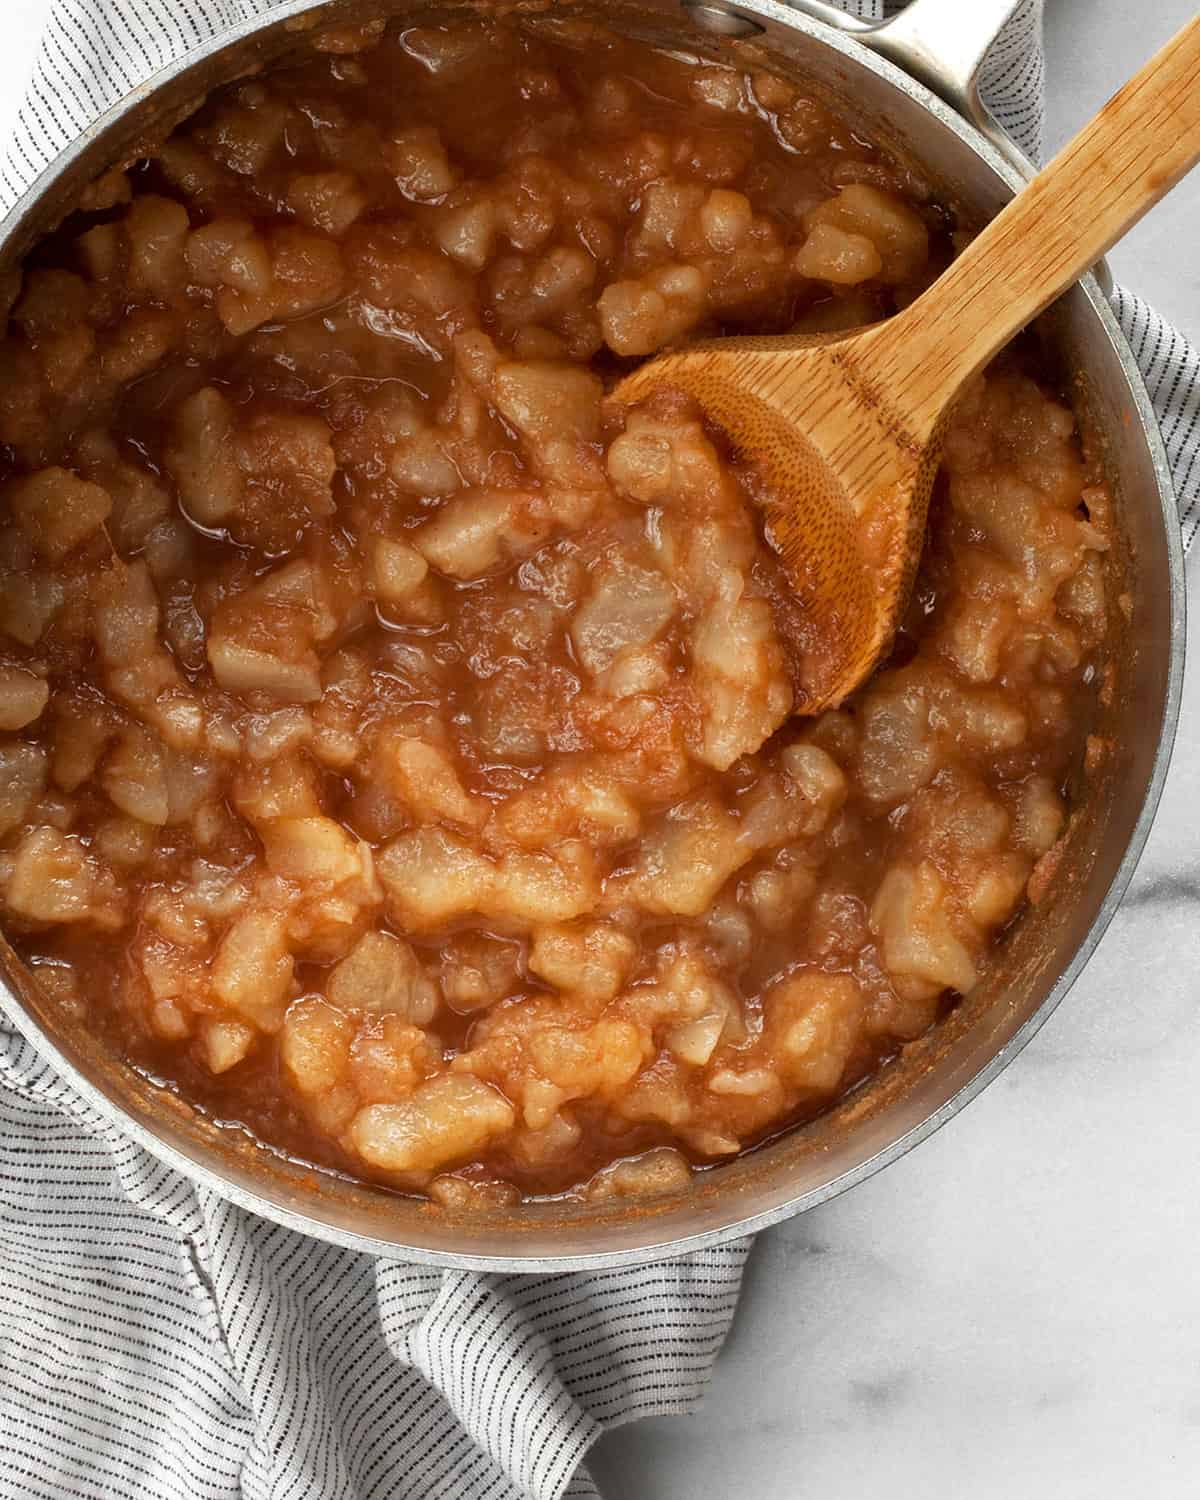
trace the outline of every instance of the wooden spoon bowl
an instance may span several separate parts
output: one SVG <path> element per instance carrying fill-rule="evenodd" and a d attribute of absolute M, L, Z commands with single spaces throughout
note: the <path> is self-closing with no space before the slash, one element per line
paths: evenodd
<path fill-rule="evenodd" d="M 807 615 L 818 648 L 806 653 L 797 712 L 815 713 L 840 703 L 864 681 L 889 650 L 916 574 L 947 415 L 967 382 L 1026 324 L 1072 284 L 1200 159 L 1200 16 L 1185 26 L 982 232 L 932 287 L 896 317 L 850 334 L 720 339 L 657 357 L 621 380 L 613 397 L 628 405 L 670 388 L 692 397 L 759 471 L 766 493 L 764 526 Z"/>

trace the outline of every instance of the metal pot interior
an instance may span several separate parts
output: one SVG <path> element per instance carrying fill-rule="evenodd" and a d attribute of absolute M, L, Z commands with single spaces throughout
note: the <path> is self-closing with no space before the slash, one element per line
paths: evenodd
<path fill-rule="evenodd" d="M 1115 610 L 1110 647 L 1115 689 L 1090 730 L 1112 744 L 1098 772 L 1076 788 L 1075 813 L 1052 900 L 1021 915 L 995 950 L 983 981 L 958 1010 L 825 1116 L 727 1164 L 701 1172 L 689 1194 L 640 1204 L 537 1203 L 482 1219 L 456 1217 L 445 1210 L 295 1163 L 203 1118 L 110 1055 L 55 1013 L 6 949 L 0 954 L 11 988 L 3 1000 L 42 1053 L 124 1131 L 204 1185 L 286 1225 L 358 1248 L 447 1264 L 495 1269 L 542 1270 L 643 1260 L 734 1237 L 810 1207 L 857 1182 L 937 1128 L 1011 1059 L 1066 992 L 1111 917 L 1147 833 L 1171 745 L 1182 669 L 1182 562 L 1168 472 L 1145 392 L 1110 312 L 1093 284 L 1075 288 L 1044 320 L 1046 347 L 1082 413 L 1088 439 L 1103 456 L 1117 501 L 1121 538 L 1110 559 L 1110 597 L 1129 601 L 1128 616 Z M 817 91 L 892 149 L 920 162 L 945 199 L 976 220 L 992 215 L 1011 194 L 1017 180 L 977 133 L 921 87 L 859 46 L 771 0 L 742 0 L 737 13 L 762 29 L 738 39 L 707 28 L 713 8 L 669 0 L 614 0 L 603 5 L 530 3 L 505 9 L 597 17 L 631 36 L 782 73 Z M 304 48 L 312 25 L 389 14 L 443 20 L 488 10 L 487 0 L 449 5 L 413 0 L 297 0 L 150 83 L 111 112 L 45 174 L 0 228 L 0 285 L 7 285 L 28 248 L 67 213 L 90 178 L 185 118 L 212 88 Z"/>

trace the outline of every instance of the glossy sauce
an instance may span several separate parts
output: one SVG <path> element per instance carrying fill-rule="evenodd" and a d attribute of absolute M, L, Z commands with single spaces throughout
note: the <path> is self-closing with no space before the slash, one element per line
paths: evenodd
<path fill-rule="evenodd" d="M 953 254 L 954 224 L 923 183 L 790 84 L 650 51 L 576 23 L 548 21 L 318 38 L 312 60 L 218 93 L 154 155 L 109 178 L 31 259 L 0 363 L 0 511 L 0 911 L 20 950 L 83 1026 L 196 1105 L 291 1154 L 457 1205 L 539 1193 L 655 1193 L 830 1104 L 968 990 L 1061 836 L 1066 775 L 1083 753 L 1088 688 L 1105 628 L 1102 568 L 1108 503 L 1029 353 L 1007 356 L 965 398 L 949 436 L 921 578 L 892 662 L 841 710 L 808 721 L 789 714 L 813 642 L 755 521 L 754 476 L 681 399 L 624 414 L 603 401 L 619 372 L 667 343 L 725 332 L 851 326 L 881 318 L 914 296 Z"/>

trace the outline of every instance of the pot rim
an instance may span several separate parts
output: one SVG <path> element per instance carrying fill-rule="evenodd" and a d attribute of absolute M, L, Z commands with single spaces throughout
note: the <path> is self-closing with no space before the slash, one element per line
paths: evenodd
<path fill-rule="evenodd" d="M 227 1200 L 285 1227 L 348 1248 L 440 1267 L 512 1273 L 535 1273 L 610 1268 L 674 1257 L 724 1244 L 793 1217 L 858 1185 L 932 1135 L 980 1093 L 1020 1053 L 1065 997 L 1095 950 L 1121 902 L 1148 838 L 1170 762 L 1180 710 L 1185 653 L 1186 601 L 1182 538 L 1168 458 L 1146 386 L 1130 347 L 1093 275 L 1082 279 L 1083 294 L 1125 376 L 1146 442 L 1156 481 L 1168 559 L 1170 621 L 1166 686 L 1154 760 L 1136 822 L 1124 853 L 1085 937 L 1038 1007 L 1000 1048 L 937 1108 L 872 1155 L 821 1184 L 758 1213 L 732 1216 L 718 1227 L 679 1236 L 649 1234 L 646 1243 L 625 1249 L 557 1255 L 464 1254 L 384 1240 L 347 1229 L 246 1188 L 209 1164 L 198 1144 L 195 1156 L 164 1138 L 82 1073 L 7 985 L 0 981 L 0 1003 L 38 1055 L 105 1118 L 161 1162 Z M 13 238 L 62 175 L 85 156 L 95 142 L 135 108 L 196 66 L 258 33 L 327 7 L 331 0 L 288 0 L 282 5 L 223 30 L 216 38 L 188 50 L 114 103 L 45 167 L 0 221 L 0 248 Z M 1025 183 L 1021 175 L 976 126 L 903 69 L 844 31 L 808 16 L 780 0 L 739 0 L 720 9 L 801 33 L 881 76 L 956 135 L 1015 192 Z"/>

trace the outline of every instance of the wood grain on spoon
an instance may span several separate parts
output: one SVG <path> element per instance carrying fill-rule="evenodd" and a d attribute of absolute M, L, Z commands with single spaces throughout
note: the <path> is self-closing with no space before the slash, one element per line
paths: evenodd
<path fill-rule="evenodd" d="M 965 384 L 1015 334 L 1076 280 L 1200 159 L 1200 16 L 1185 26 L 981 233 L 927 292 L 890 320 L 851 335 L 787 336 L 715 340 L 656 358 L 623 379 L 615 399 L 631 404 L 667 387 L 692 396 L 760 471 L 769 497 L 764 525 L 811 622 L 810 638 L 821 643 L 806 659 L 801 713 L 838 704 L 865 679 L 889 649 L 916 572 L 946 413 Z"/>

